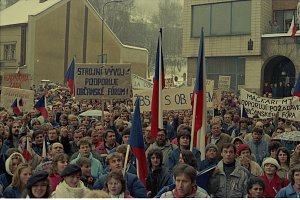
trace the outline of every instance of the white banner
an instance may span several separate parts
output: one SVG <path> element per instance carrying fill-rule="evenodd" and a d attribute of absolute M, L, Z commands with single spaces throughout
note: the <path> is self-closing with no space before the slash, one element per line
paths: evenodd
<path fill-rule="evenodd" d="M 243 89 L 241 89 L 241 103 L 244 107 L 249 117 L 251 117 L 256 114 L 258 114 L 260 118 L 270 118 L 275 117 L 276 113 L 281 118 L 288 119 L 296 121 L 300 121 L 300 99 L 297 97 L 288 97 L 280 99 L 274 99 L 262 97 L 255 94 L 249 92 Z"/>
<path fill-rule="evenodd" d="M 231 76 L 223 76 L 219 75 L 218 88 L 223 90 L 224 91 L 228 91 L 230 90 Z"/>
<path fill-rule="evenodd" d="M 137 75 L 133 74 L 131 76 L 132 85 L 132 89 L 149 89 L 153 87 L 153 83 L 148 80 L 141 77 Z"/>

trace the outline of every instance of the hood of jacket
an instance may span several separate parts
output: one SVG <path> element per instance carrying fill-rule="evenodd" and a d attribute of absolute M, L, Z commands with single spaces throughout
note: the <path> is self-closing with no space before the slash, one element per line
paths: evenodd
<path fill-rule="evenodd" d="M 6 171 L 9 175 L 13 176 L 13 175 L 10 169 L 10 165 L 12 161 L 12 157 L 15 155 L 19 155 L 21 158 L 23 163 L 24 163 L 26 162 L 24 158 L 21 153 L 15 152 L 16 153 L 12 153 L 8 158 L 5 163 L 5 167 Z"/>

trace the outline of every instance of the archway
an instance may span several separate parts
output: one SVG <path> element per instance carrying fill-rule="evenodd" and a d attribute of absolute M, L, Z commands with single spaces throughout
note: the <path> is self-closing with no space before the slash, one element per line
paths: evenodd
<path fill-rule="evenodd" d="M 275 56 L 270 59 L 266 64 L 263 72 L 264 75 L 262 83 L 262 87 L 265 83 L 277 83 L 281 82 L 285 85 L 286 83 L 290 83 L 293 87 L 295 83 L 295 67 L 292 61 L 288 58 L 284 56 Z"/>

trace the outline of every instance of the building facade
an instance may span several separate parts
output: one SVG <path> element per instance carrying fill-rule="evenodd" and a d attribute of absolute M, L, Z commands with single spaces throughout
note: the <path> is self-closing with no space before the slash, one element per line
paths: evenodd
<path fill-rule="evenodd" d="M 215 88 L 217 88 L 219 75 L 231 76 L 231 91 L 237 91 L 241 86 L 250 91 L 261 93 L 264 83 L 277 83 L 281 82 L 295 84 L 295 78 L 300 70 L 300 60 L 299 43 L 298 38 L 294 39 L 287 33 L 291 23 L 293 16 L 296 12 L 298 0 L 210 0 L 184 0 L 183 56 L 187 58 L 188 66 L 187 80 L 192 80 L 195 76 L 200 32 L 202 26 L 204 28 L 205 38 L 205 48 L 207 79 L 215 79 Z M 193 84 L 189 81 L 188 85 Z"/>
<path fill-rule="evenodd" d="M 64 75 L 72 60 L 75 55 L 77 63 L 98 63 L 101 57 L 102 18 L 87 0 L 19 0 L 18 2 L 0 12 L 0 66 L 1 74 L 8 72 L 15 72 L 18 66 L 22 72 L 32 74 L 32 84 L 38 84 L 42 80 L 48 80 L 60 83 L 64 82 Z M 148 52 L 146 49 L 125 45 L 119 40 L 104 22 L 103 33 L 103 50 L 104 60 L 108 63 L 130 63 L 132 67 L 132 73 L 146 78 L 148 65 Z"/>

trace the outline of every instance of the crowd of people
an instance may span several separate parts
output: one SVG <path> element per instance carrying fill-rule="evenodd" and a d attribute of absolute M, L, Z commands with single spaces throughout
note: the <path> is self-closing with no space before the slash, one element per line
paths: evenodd
<path fill-rule="evenodd" d="M 17 116 L 4 108 L 0 108 L 0 197 L 9 198 L 140 198 L 167 198 L 190 197 L 201 198 L 216 197 L 224 198 L 299 197 L 300 191 L 300 145 L 294 141 L 286 141 L 275 139 L 279 134 L 300 130 L 300 123 L 296 121 L 286 120 L 278 118 L 262 119 L 255 115 L 251 118 L 245 118 L 241 117 L 239 97 L 233 93 L 227 92 L 222 93 L 222 101 L 214 110 L 213 115 L 207 114 L 207 131 L 205 145 L 205 153 L 194 147 L 190 151 L 192 110 L 172 110 L 163 112 L 163 120 L 164 128 L 159 130 L 155 139 L 151 134 L 151 112 L 141 112 L 145 150 L 147 160 L 148 174 L 145 182 L 139 179 L 137 173 L 136 159 L 130 150 L 128 157 L 128 162 L 124 162 L 129 141 L 132 122 L 133 104 L 132 100 L 115 100 L 103 102 L 96 100 L 84 100 L 78 101 L 70 96 L 68 88 L 61 85 L 51 87 L 47 85 L 33 88 L 36 101 L 45 93 L 47 102 L 48 118 L 44 119 L 36 108 Z M 93 109 L 100 110 L 104 108 L 103 116 L 81 116 L 80 114 Z"/>

